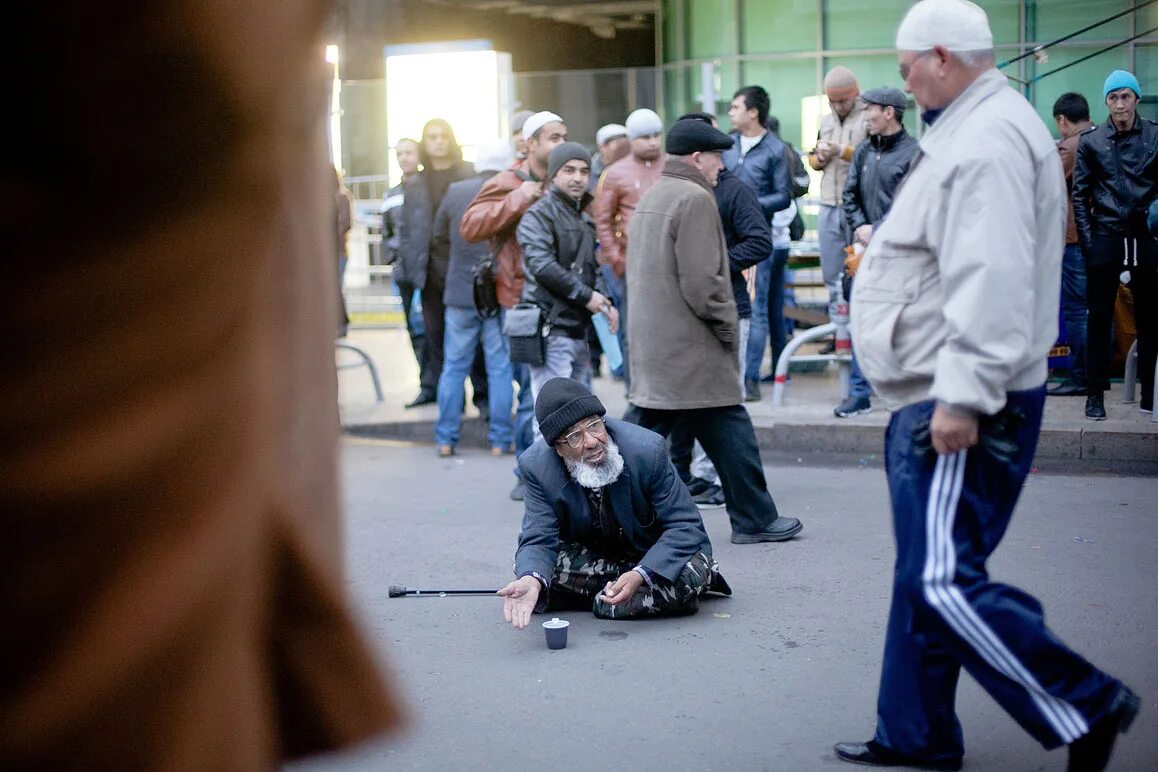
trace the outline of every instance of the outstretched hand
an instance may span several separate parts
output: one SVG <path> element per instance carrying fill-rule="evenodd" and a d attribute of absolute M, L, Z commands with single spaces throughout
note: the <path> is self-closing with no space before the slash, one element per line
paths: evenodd
<path fill-rule="evenodd" d="M 537 603 L 542 586 L 538 579 L 532 576 L 525 576 L 514 581 L 498 591 L 497 595 L 504 598 L 503 612 L 505 621 L 511 624 L 517 629 L 524 629 L 530 622 L 531 616 Z"/>

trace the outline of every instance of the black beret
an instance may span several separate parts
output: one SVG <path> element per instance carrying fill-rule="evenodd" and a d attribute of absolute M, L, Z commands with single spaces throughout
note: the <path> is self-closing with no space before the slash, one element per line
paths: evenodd
<path fill-rule="evenodd" d="M 679 156 L 690 155 L 695 152 L 720 152 L 732 148 L 735 142 L 731 137 L 701 120 L 689 118 L 677 121 L 667 132 L 665 148 L 668 154 Z"/>

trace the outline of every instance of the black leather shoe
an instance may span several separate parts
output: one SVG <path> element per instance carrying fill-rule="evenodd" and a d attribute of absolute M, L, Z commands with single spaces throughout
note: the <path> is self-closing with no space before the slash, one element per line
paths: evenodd
<path fill-rule="evenodd" d="M 1110 711 L 1105 716 L 1092 726 L 1087 734 L 1070 744 L 1067 772 L 1102 772 L 1106 767 L 1118 735 L 1127 732 L 1140 710 L 1140 698 L 1126 687 L 1122 687 Z"/>
<path fill-rule="evenodd" d="M 436 394 L 427 390 L 421 390 L 414 400 L 404 406 L 408 409 L 418 407 L 423 405 L 435 403 L 437 400 Z"/>
<path fill-rule="evenodd" d="M 1107 419 L 1104 403 L 1104 397 L 1100 394 L 1087 396 L 1085 411 L 1086 418 L 1090 420 L 1102 421 Z"/>
<path fill-rule="evenodd" d="M 1046 390 L 1048 396 L 1083 396 L 1087 394 L 1087 389 L 1084 387 L 1068 379 Z"/>
<path fill-rule="evenodd" d="M 735 544 L 752 544 L 764 542 L 776 542 L 791 539 L 802 531 L 802 523 L 796 518 L 779 517 L 761 531 L 754 533 L 744 533 L 732 532 L 731 542 Z"/>
<path fill-rule="evenodd" d="M 868 766 L 889 767 L 905 767 L 928 770 L 961 770 L 963 760 L 957 759 L 938 761 L 929 761 L 907 757 L 870 740 L 864 743 L 838 743 L 833 747 L 838 758 L 846 762 Z"/>
<path fill-rule="evenodd" d="M 745 394 L 744 398 L 746 402 L 760 401 L 761 397 L 759 381 L 752 379 L 747 379 L 745 382 Z"/>

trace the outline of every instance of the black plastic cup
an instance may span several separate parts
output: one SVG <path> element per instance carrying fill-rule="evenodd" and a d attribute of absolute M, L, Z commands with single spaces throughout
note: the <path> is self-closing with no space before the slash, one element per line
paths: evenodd
<path fill-rule="evenodd" d="M 548 649 L 562 649 L 566 648 L 569 622 L 558 618 L 554 618 L 543 623 L 543 627 L 545 632 Z"/>

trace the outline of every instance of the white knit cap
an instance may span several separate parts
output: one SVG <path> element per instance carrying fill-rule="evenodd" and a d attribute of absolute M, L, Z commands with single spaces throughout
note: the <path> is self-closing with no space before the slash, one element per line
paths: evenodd
<path fill-rule="evenodd" d="M 955 52 L 993 49 L 993 37 L 985 10 L 969 0 L 920 0 L 908 11 L 897 32 L 896 49 L 906 51 L 927 51 L 938 45 Z"/>
<path fill-rule="evenodd" d="M 489 171 L 501 172 L 507 169 L 514 163 L 514 152 L 509 142 L 505 141 L 496 141 L 479 146 L 474 164 L 474 169 L 478 173 Z"/>
<path fill-rule="evenodd" d="M 601 147 L 608 141 L 614 138 L 627 136 L 628 131 L 625 126 L 618 124 L 606 124 L 597 131 L 596 138 L 596 146 Z"/>
<path fill-rule="evenodd" d="M 641 108 L 632 112 L 626 119 L 627 134 L 629 139 L 635 139 L 646 136 L 662 133 L 664 124 L 656 112 L 646 108 Z"/>
<path fill-rule="evenodd" d="M 564 123 L 563 119 L 556 114 L 548 111 L 540 111 L 527 118 L 522 127 L 522 135 L 524 139 L 529 139 L 540 129 L 547 124 L 553 122 L 557 122 Z"/>

